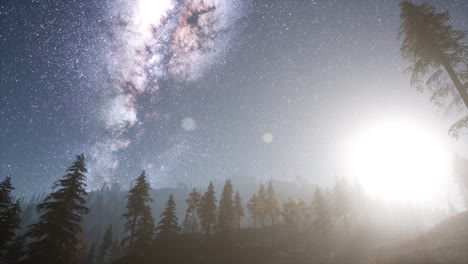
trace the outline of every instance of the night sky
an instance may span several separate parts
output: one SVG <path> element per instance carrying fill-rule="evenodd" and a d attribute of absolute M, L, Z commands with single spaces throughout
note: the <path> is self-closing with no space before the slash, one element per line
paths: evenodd
<path fill-rule="evenodd" d="M 468 157 L 468 139 L 454 140 L 447 133 L 450 126 L 461 114 L 456 111 L 447 115 L 430 103 L 430 94 L 419 92 L 409 86 L 409 75 L 402 72 L 409 64 L 401 59 L 397 34 L 400 22 L 398 1 L 364 0 L 355 1 L 257 0 L 139 0 L 21 1 L 8 0 L 0 2 L 0 176 L 12 175 L 17 193 L 24 194 L 47 190 L 63 174 L 76 155 L 82 152 L 87 156 L 89 188 L 94 189 L 105 183 L 120 183 L 125 187 L 145 168 L 153 188 L 170 187 L 182 181 L 189 185 L 205 185 L 209 181 L 231 177 L 239 180 L 252 176 L 258 179 L 292 180 L 300 176 L 313 183 L 329 184 L 336 174 L 344 174 L 341 156 L 350 137 L 366 124 L 379 120 L 402 118 L 433 131 L 451 151 Z M 455 28 L 466 30 L 468 26 L 468 1 L 441 0 L 431 2 L 440 10 L 449 10 Z"/>

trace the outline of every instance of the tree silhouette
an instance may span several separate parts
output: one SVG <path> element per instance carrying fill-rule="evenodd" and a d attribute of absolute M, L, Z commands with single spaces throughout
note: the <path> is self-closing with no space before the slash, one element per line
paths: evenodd
<path fill-rule="evenodd" d="M 170 194 L 169 198 L 166 204 L 165 209 L 161 215 L 161 218 L 156 229 L 158 233 L 157 237 L 163 240 L 167 239 L 172 238 L 179 232 L 178 219 L 176 212 L 176 203 L 175 205 L 173 194 Z"/>
<path fill-rule="evenodd" d="M 85 157 L 81 153 L 67 170 L 67 174 L 53 185 L 56 191 L 48 195 L 42 203 L 37 206 L 37 211 L 42 214 L 39 219 L 39 222 L 30 226 L 25 236 L 33 239 L 28 246 L 27 252 L 30 263 L 67 263 L 75 255 L 75 246 L 78 242 L 77 234 L 81 234 L 81 229 L 80 224 L 82 220 L 81 215 L 87 214 L 89 210 L 85 205 L 85 200 L 82 196 L 87 195 L 84 182 L 86 179 L 84 173 L 88 172 L 85 166 Z"/>
<path fill-rule="evenodd" d="M 241 231 L 240 230 L 240 225 L 241 221 L 244 216 L 244 209 L 242 205 L 242 200 L 239 192 L 237 191 L 236 190 L 234 201 L 234 210 L 237 228 L 237 232 Z"/>
<path fill-rule="evenodd" d="M 7 176 L 0 184 L 0 261 L 5 260 L 6 256 L 12 245 L 15 241 L 15 230 L 19 228 L 21 220 L 20 217 L 21 213 L 22 213 L 19 201 L 18 199 L 14 204 L 10 193 L 14 190 L 14 188 L 11 182 L 11 176 Z"/>
<path fill-rule="evenodd" d="M 218 215 L 217 216 L 215 230 L 219 238 L 223 239 L 227 239 L 232 228 L 233 227 L 235 214 L 234 211 L 233 187 L 229 178 L 224 185 L 223 189 L 219 203 Z"/>
<path fill-rule="evenodd" d="M 98 255 L 96 261 L 97 264 L 105 264 L 110 262 L 110 250 L 112 245 L 113 239 L 112 228 L 112 224 L 110 224 L 106 230 L 100 246 Z"/>
<path fill-rule="evenodd" d="M 143 171 L 140 176 L 136 179 L 136 183 L 126 196 L 128 200 L 127 205 L 127 212 L 121 216 L 127 220 L 124 229 L 127 236 L 123 237 L 123 242 L 129 254 L 132 253 L 135 247 L 135 242 L 138 241 L 139 246 L 147 246 L 153 238 L 154 232 L 154 220 L 151 214 L 151 209 L 147 203 L 154 201 L 149 196 L 150 186 L 146 178 L 145 171 Z"/>
<path fill-rule="evenodd" d="M 25 254 L 24 250 L 24 246 L 25 242 L 23 237 L 19 236 L 18 236 L 9 244 L 5 258 L 5 263 L 11 263 L 11 264 L 15 263 L 19 263 L 23 259 Z"/>
<path fill-rule="evenodd" d="M 217 208 L 216 203 L 216 199 L 213 182 L 210 182 L 207 190 L 201 198 L 197 212 L 202 228 L 206 233 L 207 236 L 209 236 L 212 227 L 216 221 L 216 210 Z"/>
<path fill-rule="evenodd" d="M 259 200 L 259 199 L 256 193 L 254 193 L 249 201 L 248 200 L 247 206 L 250 216 L 254 221 L 253 228 L 254 228 L 254 232 L 256 232 L 256 228 L 258 219 L 261 212 L 261 206 Z"/>
<path fill-rule="evenodd" d="M 425 83 L 428 88 L 434 93 L 431 98 L 432 102 L 441 107 L 446 107 L 448 111 L 453 105 L 462 104 L 468 109 L 468 94 L 467 89 L 468 71 L 467 67 L 468 57 L 468 47 L 460 42 L 465 38 L 465 32 L 455 29 L 447 23 L 450 19 L 448 12 L 437 13 L 434 7 L 425 3 L 417 5 L 409 1 L 403 1 L 400 3 L 401 9 L 401 18 L 402 22 L 400 27 L 399 38 L 403 38 L 403 42 L 401 48 L 402 57 L 414 63 L 406 70 L 412 72 L 411 84 L 421 91 L 423 88 L 423 78 L 430 74 Z M 459 131 L 461 123 L 468 125 L 468 116 L 458 122 L 450 129 L 453 136 L 459 136 Z M 447 107 L 446 102 L 449 96 L 454 98 Z M 444 70 L 448 77 L 444 74 Z"/>
<path fill-rule="evenodd" d="M 287 202 L 283 206 L 283 217 L 286 227 L 288 228 L 292 238 L 294 249 L 296 249 L 297 239 L 298 234 L 305 225 L 307 210 L 307 205 L 303 200 L 299 199 L 293 199 L 289 197 Z"/>
<path fill-rule="evenodd" d="M 186 220 L 190 220 L 190 229 L 193 234 L 196 230 L 198 225 L 197 216 L 197 209 L 199 206 L 201 198 L 201 196 L 196 189 L 197 188 L 193 188 L 192 192 L 189 194 L 189 198 L 187 199 L 186 200 L 188 206 L 186 210 Z"/>
<path fill-rule="evenodd" d="M 151 213 L 151 211 L 148 206 L 148 210 L 143 211 L 142 215 L 139 219 L 137 223 L 135 234 L 135 247 L 140 251 L 144 250 L 150 246 L 153 241 L 155 234 L 155 228 L 154 219 Z"/>

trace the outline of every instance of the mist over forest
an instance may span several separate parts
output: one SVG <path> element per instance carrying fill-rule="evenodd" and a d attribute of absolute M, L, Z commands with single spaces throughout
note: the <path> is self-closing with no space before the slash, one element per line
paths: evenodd
<path fill-rule="evenodd" d="M 0 264 L 111 264 L 188 263 L 381 264 L 468 264 L 468 2 L 455 0 L 399 1 L 356 0 L 158 0 L 8 1 L 0 2 L 0 206 Z"/>

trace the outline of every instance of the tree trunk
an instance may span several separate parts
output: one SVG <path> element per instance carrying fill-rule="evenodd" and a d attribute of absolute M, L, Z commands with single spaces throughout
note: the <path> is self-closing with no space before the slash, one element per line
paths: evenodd
<path fill-rule="evenodd" d="M 447 59 L 443 54 L 440 55 L 441 59 L 441 62 L 446 71 L 450 77 L 458 92 L 463 102 L 467 109 L 468 109 L 468 94 L 466 90 L 457 75 L 453 69 L 453 68 Z"/>

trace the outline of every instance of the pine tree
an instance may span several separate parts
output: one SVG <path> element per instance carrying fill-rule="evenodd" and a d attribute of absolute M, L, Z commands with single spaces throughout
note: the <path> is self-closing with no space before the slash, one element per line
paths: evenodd
<path fill-rule="evenodd" d="M 13 203 L 12 202 L 11 192 L 15 189 L 11 182 L 11 176 L 7 176 L 0 184 L 0 236 L 0 245 L 2 248 L 4 244 L 13 238 L 14 234 L 14 230 L 10 230 L 10 228 L 7 216 L 10 210 Z"/>
<path fill-rule="evenodd" d="M 86 258 L 85 263 L 88 264 L 94 264 L 95 262 L 96 254 L 95 243 L 93 243 L 86 256 Z"/>
<path fill-rule="evenodd" d="M 234 210 L 237 227 L 237 232 L 241 231 L 240 230 L 240 224 L 244 215 L 244 209 L 242 205 L 242 200 L 239 192 L 237 191 L 236 190 L 234 201 Z"/>
<path fill-rule="evenodd" d="M 85 159 L 82 153 L 77 158 L 67 170 L 67 174 L 60 180 L 55 183 L 54 188 L 56 191 L 48 195 L 41 204 L 37 206 L 38 213 L 42 213 L 39 219 L 39 222 L 30 226 L 25 236 L 34 239 L 28 246 L 27 252 L 29 261 L 33 263 L 46 263 L 50 264 L 57 263 L 68 263 L 73 258 L 78 240 L 77 234 L 81 234 L 81 229 L 80 224 L 82 220 L 81 215 L 87 214 L 89 210 L 85 205 L 86 202 L 83 196 L 87 195 L 85 182 L 86 178 L 84 174 L 88 171 L 85 166 Z"/>
<path fill-rule="evenodd" d="M 270 218 L 271 222 L 271 226 L 274 227 L 275 222 L 276 222 L 281 214 L 281 210 L 279 202 L 277 198 L 271 180 L 268 185 L 266 193 L 265 206 L 265 215 Z"/>
<path fill-rule="evenodd" d="M 154 235 L 154 220 L 151 214 L 151 210 L 148 204 L 153 201 L 150 197 L 149 192 L 150 186 L 146 178 L 145 172 L 144 170 L 136 180 L 136 182 L 127 195 L 128 202 L 126 207 L 128 211 L 121 216 L 126 219 L 124 230 L 127 235 L 123 237 L 123 242 L 129 255 L 132 253 L 135 247 L 135 242 L 139 240 L 139 246 L 148 246 Z"/>
<path fill-rule="evenodd" d="M 105 264 L 110 262 L 110 250 L 113 242 L 112 225 L 111 223 L 106 230 L 100 246 L 98 255 L 96 261 L 97 264 Z"/>
<path fill-rule="evenodd" d="M 226 239 L 229 235 L 234 223 L 235 218 L 234 210 L 233 187 L 229 178 L 224 185 L 223 189 L 219 203 L 219 208 L 216 221 L 215 230 L 217 235 L 222 239 Z"/>
<path fill-rule="evenodd" d="M 189 198 L 186 201 L 188 206 L 186 210 L 186 215 L 187 213 L 188 218 L 185 219 L 190 219 L 190 223 L 191 227 L 190 229 L 193 234 L 197 229 L 198 225 L 197 216 L 197 209 L 199 206 L 201 196 L 196 189 L 197 188 L 193 188 L 193 191 L 189 194 Z"/>
<path fill-rule="evenodd" d="M 20 217 L 21 213 L 22 213 L 19 200 L 13 203 L 11 193 L 14 189 L 14 188 L 11 182 L 11 176 L 7 176 L 4 181 L 0 182 L 0 261 L 5 258 L 12 245 L 16 241 L 15 236 L 15 230 L 19 228 L 21 220 Z"/>
<path fill-rule="evenodd" d="M 210 182 L 207 190 L 201 198 L 200 201 L 199 206 L 197 209 L 197 214 L 200 220 L 201 227 L 205 232 L 208 237 L 212 227 L 216 221 L 216 212 L 217 208 L 216 203 L 217 202 L 214 189 L 214 186 L 212 182 Z"/>
<path fill-rule="evenodd" d="M 247 206 L 250 216 L 254 221 L 254 232 L 256 232 L 257 220 L 258 222 L 259 215 L 261 211 L 261 207 L 260 204 L 259 199 L 256 193 L 254 193 L 249 201 L 248 200 Z"/>
<path fill-rule="evenodd" d="M 2 220 L 2 225 L 4 221 L 3 218 L 4 214 L 5 215 L 12 203 L 12 201 L 11 192 L 15 189 L 12 184 L 11 181 L 11 176 L 7 176 L 0 184 L 0 208 L 1 216 L 0 220 Z M 4 228 L 3 225 L 2 228 Z"/>
<path fill-rule="evenodd" d="M 23 259 L 25 254 L 24 249 L 25 242 L 23 237 L 19 236 L 17 236 L 9 245 L 7 251 L 5 259 L 5 263 L 11 263 L 9 264 L 19 263 Z"/>
<path fill-rule="evenodd" d="M 139 219 L 136 226 L 135 237 L 135 246 L 139 251 L 143 251 L 144 252 L 152 243 L 154 239 L 155 233 L 155 228 L 154 219 L 149 208 L 147 209 L 149 210 L 144 210 L 142 215 Z"/>
<path fill-rule="evenodd" d="M 316 231 L 316 238 L 320 240 L 326 251 L 329 256 L 330 253 L 330 246 L 329 239 L 331 227 L 331 222 L 329 208 L 322 192 L 317 186 L 316 188 L 312 205 L 313 213 L 313 225 Z"/>
<path fill-rule="evenodd" d="M 306 203 L 302 200 L 298 199 L 293 199 L 289 197 L 287 202 L 283 206 L 284 211 L 283 213 L 283 217 L 285 224 L 288 229 L 293 241 L 294 247 L 296 249 L 297 240 L 297 236 L 302 229 L 304 228 L 306 223 L 307 207 Z"/>
<path fill-rule="evenodd" d="M 265 225 L 266 215 L 265 207 L 266 205 L 266 201 L 267 197 L 266 196 L 266 192 L 263 183 L 260 183 L 260 185 L 257 193 L 258 201 L 258 218 L 263 229 Z"/>
<path fill-rule="evenodd" d="M 430 75 L 425 82 L 427 87 L 433 92 L 431 99 L 433 103 L 441 107 L 445 107 L 447 102 L 447 98 L 452 97 L 454 98 L 447 107 L 447 112 L 454 105 L 464 105 L 468 110 L 468 87 L 466 84 L 468 80 L 468 70 L 466 62 L 468 58 L 468 46 L 461 43 L 465 38 L 466 34 L 462 31 L 454 29 L 449 23 L 450 17 L 448 12 L 437 13 L 434 6 L 425 3 L 417 5 L 409 1 L 403 1 L 400 3 L 401 9 L 401 18 L 402 22 L 400 27 L 399 38 L 403 38 L 403 42 L 401 48 L 402 57 L 412 62 L 414 64 L 406 70 L 412 72 L 411 84 L 420 90 L 423 90 L 424 79 L 429 73 Z M 460 128 L 464 126 L 468 126 L 468 115 L 454 125 L 449 132 L 455 137 L 460 136 Z"/>
<path fill-rule="evenodd" d="M 169 198 L 166 204 L 165 209 L 161 215 L 161 220 L 160 220 L 156 229 L 158 233 L 157 236 L 163 240 L 172 238 L 178 233 L 180 229 L 178 225 L 178 218 L 176 212 L 176 205 L 174 199 L 173 194 L 170 194 Z"/>

